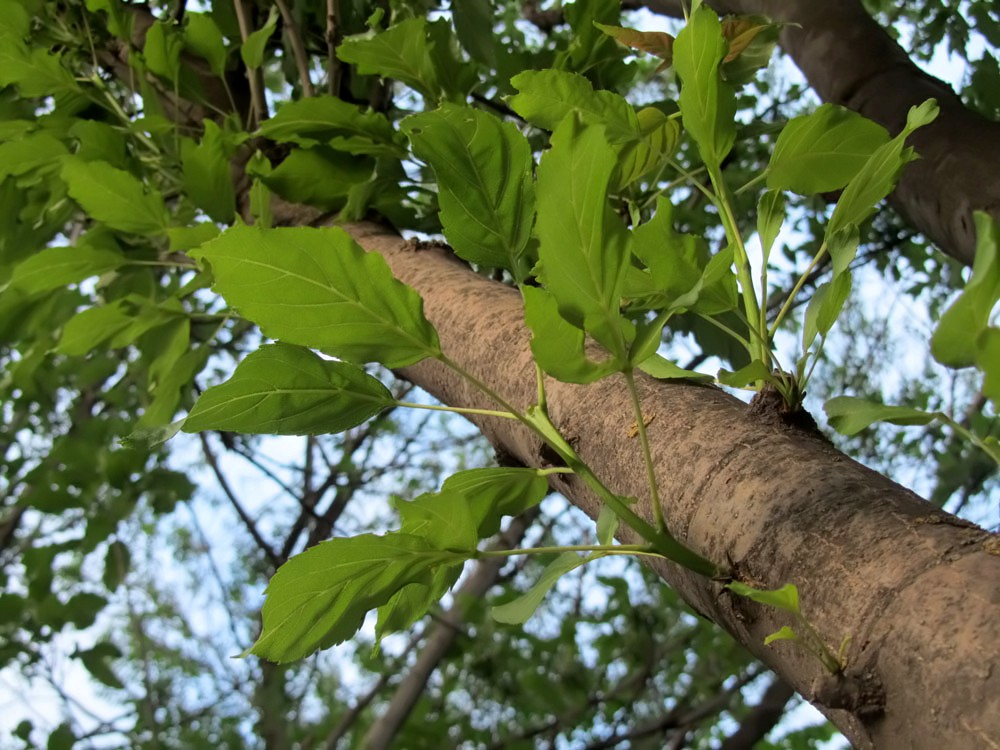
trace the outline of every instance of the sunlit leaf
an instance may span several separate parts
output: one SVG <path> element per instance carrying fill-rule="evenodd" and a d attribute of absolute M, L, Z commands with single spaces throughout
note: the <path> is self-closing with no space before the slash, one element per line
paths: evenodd
<path fill-rule="evenodd" d="M 195 404 L 185 422 L 184 431 L 220 430 L 247 433 L 298 435 L 337 433 L 359 424 L 395 403 L 392 394 L 376 379 L 350 363 L 325 360 L 303 347 L 277 344 L 263 346 L 241 362 L 229 380 L 206 391 Z"/>
<path fill-rule="evenodd" d="M 797 587 L 792 584 L 786 584 L 779 589 L 769 590 L 755 588 L 736 581 L 726 584 L 726 588 L 741 596 L 748 598 L 758 603 L 769 606 L 794 614 L 800 614 L 799 597 Z"/>
<path fill-rule="evenodd" d="M 104 222 L 109 228 L 140 234 L 159 234 L 166 228 L 167 218 L 162 196 L 156 191 L 147 187 L 130 173 L 115 168 L 104 162 L 87 162 L 75 157 L 66 157 L 63 162 L 62 175 L 67 184 L 70 196 L 95 219 Z"/>
<path fill-rule="evenodd" d="M 422 301 L 415 291 L 394 279 L 384 259 L 376 253 L 367 253 L 341 229 L 288 228 L 265 230 L 238 225 L 190 254 L 211 263 L 216 289 L 242 314 L 259 325 L 265 335 L 290 343 L 313 347 L 354 362 L 377 361 L 391 367 L 401 367 L 440 353 L 436 332 L 423 316 Z"/>
<path fill-rule="evenodd" d="M 517 281 L 523 281 L 532 265 L 526 254 L 531 236 L 534 205 L 533 165 L 530 146 L 512 123 L 504 122 L 484 111 L 450 105 L 445 107 L 408 118 L 403 126 L 413 145 L 414 153 L 433 168 L 438 182 L 438 196 L 444 233 L 457 254 L 468 261 L 509 270 Z"/>

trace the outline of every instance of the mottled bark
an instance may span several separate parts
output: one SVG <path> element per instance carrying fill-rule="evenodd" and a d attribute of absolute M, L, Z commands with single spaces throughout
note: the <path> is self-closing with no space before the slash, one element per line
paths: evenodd
<path fill-rule="evenodd" d="M 781 43 L 822 100 L 843 105 L 883 125 L 894 135 L 901 130 L 910 107 L 934 97 L 942 109 L 937 121 L 917 131 L 908 141 L 922 157 L 906 169 L 890 200 L 907 221 L 947 254 L 971 266 L 975 253 L 975 231 L 971 213 L 976 210 L 989 212 L 1000 221 L 1000 181 L 995 177 L 1000 168 L 1000 125 L 967 108 L 948 85 L 922 71 L 866 11 L 859 0 L 706 0 L 707 4 L 723 14 L 762 14 L 789 24 L 781 33 Z M 676 0 L 647 0 L 646 6 L 658 13 L 680 16 L 680 3 Z"/>
<path fill-rule="evenodd" d="M 803 432 L 761 415 L 750 417 L 744 404 L 715 388 L 638 378 L 668 525 L 687 544 L 716 563 L 732 564 L 741 578 L 769 588 L 792 582 L 801 590 L 803 611 L 833 651 L 849 636 L 848 667 L 840 680 L 829 675 L 816 658 L 787 643 L 763 647 L 763 637 L 789 622 L 781 613 L 731 596 L 719 584 L 664 562 L 652 567 L 698 612 L 720 624 L 831 719 L 857 747 L 899 748 L 988 747 L 1000 734 L 1000 593 L 1000 564 L 995 537 L 939 510 L 911 492 L 844 456 L 818 435 Z M 535 401 L 534 375 L 518 292 L 475 275 L 439 248 L 422 249 L 375 225 L 356 225 L 351 230 L 365 248 L 383 253 L 397 277 L 419 290 L 448 355 L 523 409 Z M 640 449 L 628 430 L 633 420 L 623 379 L 615 376 L 587 387 L 548 382 L 551 417 L 588 463 L 620 494 L 639 497 L 638 512 L 652 519 Z M 494 407 L 468 383 L 435 361 L 428 361 L 406 368 L 403 374 L 449 405 Z M 534 435 L 510 420 L 475 418 L 476 423 L 495 446 L 529 466 L 546 465 L 546 453 Z M 599 501 L 575 476 L 559 474 L 551 485 L 595 519 L 600 509 Z M 621 541 L 639 541 L 626 530 Z"/>

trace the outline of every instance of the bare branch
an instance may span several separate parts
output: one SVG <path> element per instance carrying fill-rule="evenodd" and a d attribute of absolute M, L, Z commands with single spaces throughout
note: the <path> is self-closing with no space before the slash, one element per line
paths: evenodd
<path fill-rule="evenodd" d="M 285 0 L 274 0 L 282 17 L 286 33 L 288 37 L 293 57 L 295 61 L 301 83 L 303 96 L 308 97 L 313 96 L 313 88 L 309 72 L 309 57 L 304 46 L 300 30 Z"/>

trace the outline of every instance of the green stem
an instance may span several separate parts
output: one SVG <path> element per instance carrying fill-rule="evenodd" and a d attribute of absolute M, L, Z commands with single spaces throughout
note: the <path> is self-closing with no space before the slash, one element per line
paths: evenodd
<path fill-rule="evenodd" d="M 567 467 L 580 477 L 616 515 L 623 522 L 643 538 L 647 540 L 659 554 L 688 569 L 707 577 L 714 578 L 723 575 L 725 571 L 685 546 L 665 530 L 659 531 L 637 514 L 618 496 L 605 486 L 592 470 L 559 434 L 545 412 L 540 412 L 551 429 L 551 436 L 525 414 L 517 410 L 488 385 L 442 353 L 437 357 L 439 361 L 504 408 L 536 435 L 562 458 Z"/>
<path fill-rule="evenodd" d="M 648 544 L 636 544 L 634 545 L 581 545 L 549 546 L 530 548 L 498 549 L 477 551 L 477 557 L 505 557 L 538 554 L 555 554 L 567 552 L 584 552 L 599 553 L 605 555 L 625 554 L 663 557 Z"/>
<path fill-rule="evenodd" d="M 395 405 L 400 407 L 466 414 L 489 416 L 511 419 L 517 419 L 516 415 L 509 412 L 493 410 L 469 408 L 444 406 L 401 401 L 394 401 Z"/>
<path fill-rule="evenodd" d="M 718 328 L 741 344 L 749 351 L 751 346 L 748 339 L 744 337 L 720 321 L 713 317 L 702 313 L 697 313 L 698 316 L 706 322 Z"/>
<path fill-rule="evenodd" d="M 758 339 L 748 341 L 748 353 L 752 359 L 758 359 L 770 366 L 770 338 L 767 328 L 766 319 L 761 313 L 753 283 L 752 270 L 743 240 L 732 207 L 731 194 L 718 167 L 709 166 L 709 174 L 715 193 L 713 201 L 720 213 L 728 240 L 734 246 L 734 258 L 738 280 L 743 291 L 744 307 L 750 329 L 759 332 Z"/>
<path fill-rule="evenodd" d="M 805 283 L 808 277 L 817 266 L 824 256 L 827 249 L 827 243 L 824 241 L 819 250 L 799 278 L 786 299 L 770 328 L 769 335 L 773 337 L 783 319 L 790 310 L 795 298 Z"/>
<path fill-rule="evenodd" d="M 633 368 L 629 368 L 624 372 L 636 421 L 638 436 L 640 440 L 653 510 L 653 514 L 657 529 L 664 532 L 667 528 L 663 513 L 658 488 L 657 480 L 643 414 L 635 383 Z"/>

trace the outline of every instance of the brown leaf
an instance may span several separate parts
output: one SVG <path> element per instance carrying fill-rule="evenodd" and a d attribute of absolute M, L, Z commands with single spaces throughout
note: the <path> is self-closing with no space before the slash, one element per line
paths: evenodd
<path fill-rule="evenodd" d="M 737 58 L 750 44 L 756 36 L 772 26 L 765 17 L 758 16 L 748 16 L 744 17 L 732 17 L 722 20 L 722 31 L 724 36 L 729 42 L 729 50 L 723 62 L 727 63 Z"/>
<path fill-rule="evenodd" d="M 626 28 L 595 23 L 596 27 L 622 44 L 654 55 L 664 60 L 664 64 L 659 69 L 667 67 L 672 63 L 672 52 L 674 37 L 668 33 L 653 31 L 649 32 Z"/>

